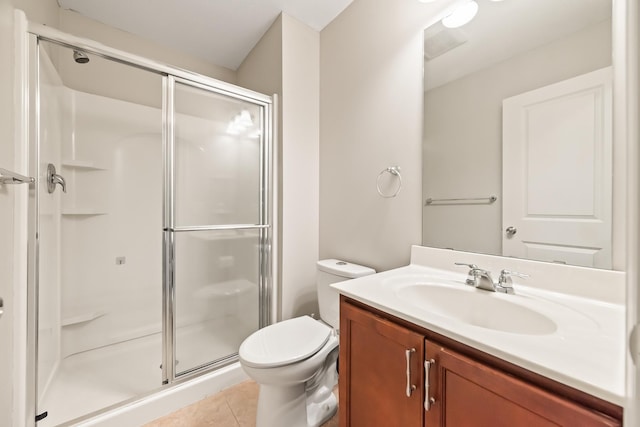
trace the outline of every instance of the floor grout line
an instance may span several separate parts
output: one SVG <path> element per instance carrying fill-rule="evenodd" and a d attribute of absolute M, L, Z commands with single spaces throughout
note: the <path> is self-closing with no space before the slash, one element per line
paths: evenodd
<path fill-rule="evenodd" d="M 229 408 L 236 422 L 236 426 L 234 427 L 241 427 L 240 421 L 236 412 L 230 402 L 228 396 L 228 391 L 232 388 L 229 388 L 222 391 L 222 392 L 225 402 Z"/>

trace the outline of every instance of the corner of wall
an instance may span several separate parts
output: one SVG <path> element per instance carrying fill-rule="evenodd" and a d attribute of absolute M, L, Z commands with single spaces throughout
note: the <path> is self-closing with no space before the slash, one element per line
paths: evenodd
<path fill-rule="evenodd" d="M 318 32 L 290 16 L 282 14 L 282 92 L 282 160 L 281 164 L 282 182 L 282 213 L 283 221 L 281 247 L 282 255 L 282 305 L 284 318 L 317 312 L 316 275 L 316 265 L 319 254 L 319 193 L 320 65 L 320 36 Z"/>
<path fill-rule="evenodd" d="M 263 93 L 277 93 L 280 97 L 278 116 L 278 167 L 279 220 L 279 277 L 275 279 L 278 284 L 280 314 L 278 318 L 287 318 L 317 311 L 316 292 L 316 262 L 318 258 L 319 212 L 318 180 L 319 170 L 319 33 L 286 14 L 281 14 L 245 59 L 238 70 L 238 84 Z"/>
<path fill-rule="evenodd" d="M 57 0 L 13 0 L 14 7 L 24 11 L 29 21 L 53 27 L 54 28 L 59 28 L 59 8 Z"/>

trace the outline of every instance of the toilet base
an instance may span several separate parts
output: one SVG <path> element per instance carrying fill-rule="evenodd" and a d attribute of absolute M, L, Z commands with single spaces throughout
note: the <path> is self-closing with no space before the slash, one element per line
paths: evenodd
<path fill-rule="evenodd" d="M 280 427 L 284 426 L 297 427 L 306 427 L 306 396 L 304 384 L 282 387 L 261 384 L 259 392 L 256 421 L 256 427 Z"/>
<path fill-rule="evenodd" d="M 310 402 L 308 398 L 307 407 L 307 421 L 308 427 L 318 427 L 320 426 L 334 416 L 337 411 L 337 400 L 334 394 L 330 390 L 327 397 L 323 401 L 317 402 Z"/>
<path fill-rule="evenodd" d="M 310 396 L 305 393 L 305 388 L 303 384 L 299 386 L 277 387 L 266 385 L 260 385 L 256 421 L 256 427 L 318 427 L 330 419 L 337 412 L 337 399 L 330 389 L 319 390 Z"/>
<path fill-rule="evenodd" d="M 339 352 L 338 348 L 339 340 L 335 332 L 330 331 L 327 341 L 319 350 L 306 359 L 286 365 L 270 367 L 255 367 L 243 360 L 243 348 L 245 344 L 241 345 L 239 354 L 242 366 L 246 373 L 260 385 L 256 418 L 256 427 L 319 427 L 336 413 L 337 400 L 332 391 L 337 383 L 336 361 Z"/>

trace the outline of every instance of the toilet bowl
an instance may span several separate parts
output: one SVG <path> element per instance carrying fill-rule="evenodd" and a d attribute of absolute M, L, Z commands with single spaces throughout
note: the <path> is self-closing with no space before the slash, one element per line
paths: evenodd
<path fill-rule="evenodd" d="M 307 315 L 279 322 L 256 331 L 241 344 L 239 351 L 240 363 L 246 373 L 260 385 L 256 422 L 256 427 L 318 427 L 334 415 L 337 409 L 337 401 L 332 391 L 337 381 L 336 361 L 338 356 L 339 294 L 328 286 L 332 283 L 375 273 L 373 269 L 333 259 L 318 261 L 318 297 L 322 320 L 315 320 Z"/>
<path fill-rule="evenodd" d="M 334 330 L 326 325 L 307 316 L 302 316 L 272 325 L 253 334 L 242 343 L 239 351 L 241 364 L 246 373 L 260 385 L 256 422 L 256 427 L 288 426 L 317 427 L 334 415 L 337 408 L 337 401 L 331 391 L 337 380 L 335 366 L 338 350 L 338 337 Z"/>

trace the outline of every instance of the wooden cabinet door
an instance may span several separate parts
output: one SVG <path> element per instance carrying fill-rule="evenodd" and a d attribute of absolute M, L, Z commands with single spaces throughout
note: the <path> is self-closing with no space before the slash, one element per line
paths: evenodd
<path fill-rule="evenodd" d="M 387 320 L 343 302 L 341 306 L 340 319 L 340 361 L 339 365 L 340 385 L 340 427 L 396 427 L 421 427 L 423 423 L 423 410 L 422 406 L 424 373 L 423 367 L 424 353 L 424 336 L 404 328 Z"/>
<path fill-rule="evenodd" d="M 435 401 L 430 410 L 426 412 L 425 427 L 511 427 L 518 426 L 535 427 L 558 426 L 582 427 L 621 426 L 618 421 L 553 394 L 474 360 L 442 347 L 430 341 L 425 341 L 426 359 L 435 361 L 429 376 L 430 381 L 429 394 Z"/>

